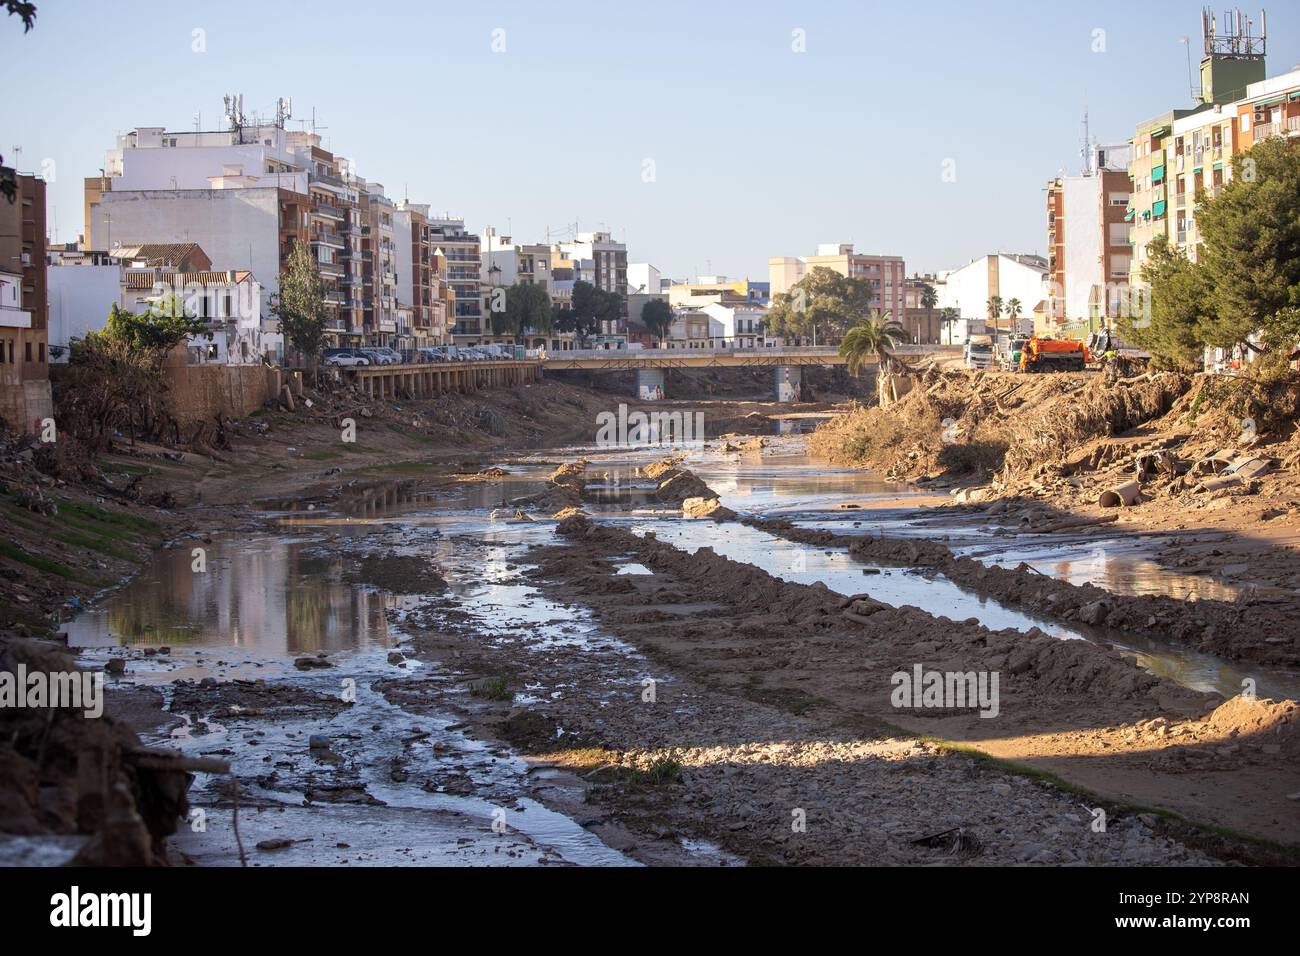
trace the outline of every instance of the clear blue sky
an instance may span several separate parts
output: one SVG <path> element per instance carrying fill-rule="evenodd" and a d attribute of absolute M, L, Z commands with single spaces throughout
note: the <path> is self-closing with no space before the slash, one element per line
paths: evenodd
<path fill-rule="evenodd" d="M 1200 2 L 985 3 L 916 0 L 895 4 L 767 0 L 634 3 L 424 2 L 242 2 L 38 0 L 37 27 L 24 37 L 15 17 L 0 23 L 0 153 L 26 171 L 54 160 L 50 201 L 61 241 L 83 231 L 81 178 L 96 173 L 116 133 L 142 125 L 191 130 L 200 110 L 206 130 L 220 126 L 223 93 L 243 92 L 247 109 L 270 114 L 277 96 L 292 96 L 297 119 L 309 119 L 313 105 L 328 147 L 357 161 L 359 173 L 388 190 L 531 242 L 576 220 L 583 230 L 607 226 L 628 243 L 630 261 L 651 261 L 675 277 L 707 272 L 766 279 L 768 256 L 809 254 L 817 242 L 853 241 L 861 250 L 904 255 L 910 272 L 950 268 L 990 251 L 1045 251 L 1044 183 L 1060 170 L 1077 168 L 1085 97 L 1100 142 L 1126 141 L 1138 120 L 1190 102 L 1183 36 L 1191 36 L 1194 69 L 1200 53 Z M 1300 7 L 1290 2 L 1270 8 L 1270 76 L 1300 64 Z M 206 52 L 192 52 L 194 29 L 206 30 Z M 795 29 L 805 31 L 806 53 L 792 52 Z M 505 52 L 493 52 L 493 30 L 504 29 Z M 1093 53 L 1094 30 L 1105 31 L 1105 53 Z M 941 180 L 947 159 L 955 161 L 956 182 Z M 654 161 L 654 182 L 642 181 L 647 158 Z"/>

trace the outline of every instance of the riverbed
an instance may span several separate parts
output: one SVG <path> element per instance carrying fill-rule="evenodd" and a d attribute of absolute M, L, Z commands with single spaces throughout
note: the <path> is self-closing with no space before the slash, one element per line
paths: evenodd
<path fill-rule="evenodd" d="M 991 630 L 1037 628 L 1061 641 L 1090 641 L 1117 648 L 1141 668 L 1192 689 L 1234 696 L 1249 677 L 1264 696 L 1300 697 L 1300 676 L 1282 670 L 1227 662 L 1177 645 L 1034 616 L 964 590 L 936 573 L 919 569 L 865 566 L 840 548 L 809 548 L 745 525 L 682 520 L 680 512 L 656 501 L 639 468 L 665 455 L 664 448 L 604 449 L 565 447 L 500 457 L 501 479 L 425 485 L 413 478 L 349 489 L 319 501 L 263 501 L 257 529 L 189 538 L 157 554 L 139 576 L 66 626 L 69 642 L 91 665 L 126 658 L 118 689 L 160 694 L 172 715 L 146 736 L 153 742 L 227 760 L 242 786 L 234 795 L 225 777 L 199 775 L 192 798 L 200 813 L 172 841 L 180 861 L 198 865 L 433 864 L 520 865 L 629 865 L 644 861 L 717 866 L 742 862 L 707 840 L 682 836 L 648 855 L 610 822 L 583 819 L 584 781 L 572 773 L 522 758 L 511 746 L 478 736 L 475 716 L 496 693 L 454 657 L 425 661 L 412 641 L 412 632 L 449 622 L 512 654 L 584 663 L 627 681 L 672 680 L 631 646 L 604 633 L 583 609 L 546 600 L 526 577 L 529 548 L 555 542 L 555 521 L 520 518 L 511 502 L 542 490 L 555 465 L 585 456 L 593 517 L 693 552 L 704 547 L 783 579 L 963 620 L 974 618 Z M 716 440 L 683 449 L 689 466 L 735 511 L 850 534 L 930 537 L 989 564 L 1029 564 L 1043 574 L 1124 593 L 1232 600 L 1232 587 L 1205 577 L 1170 573 L 1153 562 L 1162 539 L 1103 534 L 1039 536 L 1030 544 L 939 508 L 939 496 L 812 460 L 796 435 L 758 452 L 726 452 Z M 398 593 L 354 575 L 359 556 L 426 556 L 439 568 L 446 587 L 430 593 Z M 558 674 L 544 686 L 513 688 L 509 703 L 524 712 L 539 694 L 582 694 L 597 709 L 610 703 L 573 675 Z M 648 570 L 630 561 L 623 572 L 635 576 Z"/>

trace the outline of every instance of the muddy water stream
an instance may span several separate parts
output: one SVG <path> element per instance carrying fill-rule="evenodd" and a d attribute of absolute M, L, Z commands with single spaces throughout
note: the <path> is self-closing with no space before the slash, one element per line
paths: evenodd
<path fill-rule="evenodd" d="M 388 593 L 348 580 L 349 555 L 377 551 L 431 555 L 446 576 L 449 596 L 489 640 L 523 635 L 525 649 L 543 650 L 559 641 L 638 665 L 637 651 L 600 633 L 582 614 L 542 599 L 520 575 L 526 549 L 554 539 L 553 521 L 515 522 L 508 501 L 541 489 L 555 464 L 585 455 L 596 515 L 692 551 L 705 546 L 793 582 L 818 582 L 844 594 L 867 592 L 887 603 L 916 606 L 956 621 L 974 617 L 992 629 L 1037 627 L 1061 639 L 1110 642 L 1147 669 L 1198 689 L 1237 694 L 1244 676 L 1254 678 L 1262 695 L 1300 697 L 1298 675 L 1232 664 L 1173 645 L 1040 619 L 965 591 L 936 573 L 902 568 L 867 568 L 840 549 L 812 549 L 739 524 L 688 521 L 656 502 L 637 468 L 663 456 L 663 449 L 606 451 L 567 448 L 506 458 L 498 463 L 510 473 L 502 482 L 467 482 L 429 492 L 403 482 L 345 493 L 337 502 L 269 502 L 266 515 L 278 530 L 189 541 L 158 554 L 138 578 L 68 626 L 69 640 L 91 662 L 130 653 L 129 683 L 158 687 L 169 700 L 178 680 L 265 680 L 333 698 L 345 678 L 355 681 L 355 702 L 346 709 L 257 722 L 239 713 L 172 726 L 161 739 L 194 753 L 223 756 L 242 778 L 261 781 L 240 821 L 244 845 L 281 837 L 295 841 L 278 853 L 256 855 L 257 865 L 333 863 L 630 864 L 574 820 L 534 800 L 539 769 L 467 735 L 453 714 L 404 708 L 374 689 L 375 682 L 420 677 L 444 680 L 413 659 L 396 669 L 387 656 L 407 640 L 402 624 L 428 597 Z M 989 563 L 1029 563 L 1046 574 L 1128 593 L 1231 598 L 1227 585 L 1161 571 L 1149 560 L 1156 541 L 1058 537 L 1025 542 L 985 527 L 900 506 L 898 486 L 810 460 L 795 439 L 761 454 L 722 454 L 714 448 L 692 448 L 688 464 L 736 511 L 785 517 L 803 526 L 853 533 L 927 536 Z M 175 846 L 195 863 L 218 865 L 239 863 L 230 826 L 178 835 Z M 326 755 L 348 782 L 348 800 L 311 800 L 313 772 Z M 200 778 L 195 802 L 209 801 L 216 822 L 225 816 L 216 779 Z M 711 846 L 682 846 L 689 862 L 711 865 L 729 862 Z M 434 779 L 451 758 L 462 787 L 419 786 L 406 780 Z M 297 670 L 294 659 L 328 654 L 331 670 Z M 205 548 L 206 571 L 195 572 L 193 548 Z M 631 562 L 623 573 L 649 573 Z M 387 770 L 402 764 L 401 780 Z M 527 688 L 514 701 L 528 704 Z"/>

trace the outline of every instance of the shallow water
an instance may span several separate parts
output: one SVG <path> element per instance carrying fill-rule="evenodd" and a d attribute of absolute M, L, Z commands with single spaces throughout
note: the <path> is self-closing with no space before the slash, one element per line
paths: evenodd
<path fill-rule="evenodd" d="M 249 817 L 253 840 L 291 830 L 315 835 L 262 863 L 429 862 L 490 864 L 630 863 L 576 823 L 533 802 L 510 796 L 511 852 L 488 830 L 492 801 L 396 786 L 372 769 L 388 764 L 392 742 L 367 730 L 375 722 L 419 728 L 454 752 L 476 782 L 509 795 L 527 770 L 517 758 L 488 753 L 480 742 L 450 730 L 452 715 L 408 713 L 369 690 L 370 680 L 420 671 L 416 662 L 397 675 L 385 663 L 386 651 L 402 642 L 401 621 L 423 598 L 391 594 L 347 579 L 347 553 L 385 551 L 433 556 L 446 578 L 449 595 L 477 622 L 485 641 L 523 641 L 525 649 L 545 650 L 562 644 L 636 663 L 636 650 L 608 637 L 580 612 L 547 602 L 519 576 L 529 547 L 555 541 L 553 520 L 516 521 L 511 500 L 540 491 L 555 465 L 584 455 L 598 500 L 585 507 L 600 520 L 616 522 L 692 552 L 703 546 L 796 583 L 822 582 L 841 594 L 867 593 L 892 605 L 913 605 L 952 620 L 976 619 L 992 629 L 1037 627 L 1061 639 L 1109 642 L 1147 669 L 1193 688 L 1235 694 L 1250 676 L 1262 695 L 1300 697 L 1300 676 L 1226 662 L 1171 644 L 1054 622 L 977 596 L 932 571 L 863 565 L 843 549 L 803 546 L 744 525 L 682 520 L 679 513 L 653 500 L 639 468 L 666 455 L 663 448 L 619 449 L 567 448 L 502 457 L 498 464 L 510 473 L 502 482 L 467 481 L 425 491 L 408 479 L 346 489 L 339 502 L 265 502 L 266 515 L 279 521 L 281 533 L 233 534 L 186 542 L 157 554 L 140 576 L 67 626 L 70 641 L 92 664 L 128 648 L 169 646 L 170 654 L 131 658 L 127 680 L 165 688 L 180 677 L 263 678 L 327 685 L 337 674 L 294 671 L 293 658 L 325 652 L 359 677 L 362 705 L 328 721 L 304 721 L 261 730 L 258 747 L 237 749 L 239 770 L 253 776 L 269 757 L 303 751 L 305 737 L 320 732 L 340 741 L 364 772 L 365 788 L 387 807 L 297 806 L 290 791 L 274 797 L 284 806 Z M 1046 574 L 1076 583 L 1091 582 L 1121 593 L 1231 599 L 1237 592 L 1219 581 L 1161 571 L 1150 558 L 1161 539 L 1076 536 L 1035 537 L 1000 535 L 996 526 L 875 503 L 898 496 L 898 487 L 862 473 L 818 464 L 795 443 L 760 453 L 722 454 L 714 447 L 694 445 L 686 463 L 736 511 L 784 517 L 804 527 L 854 534 L 910 535 L 945 540 L 954 550 L 994 565 L 1029 564 Z M 237 863 L 234 846 L 218 827 L 207 841 L 187 834 L 181 844 L 198 863 Z M 210 725 L 200 734 L 187 727 L 174 742 L 193 752 L 210 752 L 232 732 Z M 367 829 L 366 852 L 335 846 L 329 834 L 360 826 Z M 628 557 L 619 574 L 653 573 Z M 206 571 L 193 570 L 194 547 L 205 548 Z M 703 845 L 696 849 L 707 863 L 727 862 Z M 424 827 L 422 839 L 404 836 L 417 820 Z"/>

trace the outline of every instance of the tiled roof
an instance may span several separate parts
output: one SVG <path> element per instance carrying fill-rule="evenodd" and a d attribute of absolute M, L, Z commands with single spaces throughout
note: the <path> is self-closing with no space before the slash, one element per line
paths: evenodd
<path fill-rule="evenodd" d="M 121 247 L 115 254 L 125 260 L 145 260 L 150 266 L 164 266 L 177 264 L 198 248 L 201 252 L 198 243 L 145 244 Z"/>

